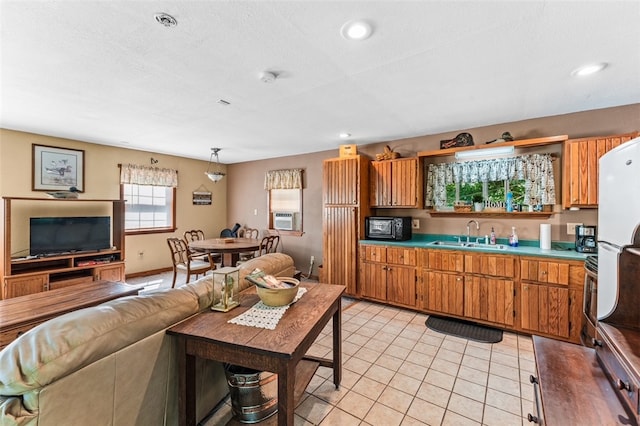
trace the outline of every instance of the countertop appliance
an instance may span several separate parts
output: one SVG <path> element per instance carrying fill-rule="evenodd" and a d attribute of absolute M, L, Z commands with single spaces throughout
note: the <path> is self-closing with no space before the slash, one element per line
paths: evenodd
<path fill-rule="evenodd" d="M 619 267 L 619 259 L 625 247 L 640 246 L 640 176 L 640 138 L 636 138 L 609 151 L 600 158 L 599 162 L 598 245 L 598 269 L 597 316 L 599 321 L 605 319 L 614 312 L 618 303 L 620 286 Z"/>
<path fill-rule="evenodd" d="M 376 240 L 404 241 L 412 239 L 412 217 L 393 217 L 371 216 L 365 218 L 365 239 Z"/>
<path fill-rule="evenodd" d="M 596 226 L 580 225 L 576 225 L 575 230 L 575 248 L 577 252 L 586 253 L 593 253 L 597 252 L 597 235 Z"/>

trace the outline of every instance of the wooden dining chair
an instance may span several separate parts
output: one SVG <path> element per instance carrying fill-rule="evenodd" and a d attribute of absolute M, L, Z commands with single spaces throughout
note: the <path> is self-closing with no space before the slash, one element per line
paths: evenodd
<path fill-rule="evenodd" d="M 258 239 L 259 235 L 259 230 L 254 228 L 243 228 L 239 235 L 244 238 Z M 255 257 L 257 252 L 255 251 L 250 251 L 248 252 L 243 252 L 239 253 L 239 259 L 237 264 L 240 264 Z"/>
<path fill-rule="evenodd" d="M 187 276 L 186 283 L 190 281 L 191 275 L 195 275 L 197 279 L 200 274 L 204 274 L 208 271 L 215 269 L 215 264 L 210 256 L 206 256 L 203 260 L 195 258 L 192 255 L 185 240 L 178 238 L 167 238 L 167 242 L 171 252 L 173 267 L 173 271 L 172 288 L 174 288 L 177 276 L 178 269 L 186 271 Z"/>
<path fill-rule="evenodd" d="M 205 239 L 205 235 L 203 231 L 199 229 L 191 229 L 193 230 L 188 230 L 183 233 L 183 237 L 188 246 L 192 242 L 203 240 Z M 203 254 L 189 248 L 192 258 L 198 260 L 207 261 L 207 257 L 211 257 L 214 263 L 220 263 L 222 260 L 222 255 L 218 253 Z"/>
<path fill-rule="evenodd" d="M 268 253 L 276 253 L 280 238 L 279 235 L 269 235 L 264 237 L 263 237 L 260 243 L 257 256 L 261 256 Z"/>

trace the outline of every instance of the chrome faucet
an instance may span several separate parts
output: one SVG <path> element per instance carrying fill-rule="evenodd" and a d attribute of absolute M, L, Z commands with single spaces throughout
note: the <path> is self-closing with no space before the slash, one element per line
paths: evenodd
<path fill-rule="evenodd" d="M 479 224 L 477 220 L 471 220 L 467 223 L 466 227 L 467 231 L 467 237 L 466 242 L 469 243 L 470 241 L 470 224 L 475 223 L 476 227 L 476 230 L 479 231 Z M 478 236 L 478 233 L 477 234 Z"/>

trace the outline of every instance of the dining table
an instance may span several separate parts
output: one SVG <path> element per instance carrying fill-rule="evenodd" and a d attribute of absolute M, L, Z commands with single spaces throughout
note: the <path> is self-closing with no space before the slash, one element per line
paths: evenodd
<path fill-rule="evenodd" d="M 213 254 L 218 253 L 222 255 L 222 266 L 235 266 L 239 259 L 240 253 L 249 252 L 258 250 L 260 243 L 260 239 L 242 238 L 212 238 L 208 239 L 194 241 L 189 243 L 189 248 L 197 252 L 208 253 Z"/>

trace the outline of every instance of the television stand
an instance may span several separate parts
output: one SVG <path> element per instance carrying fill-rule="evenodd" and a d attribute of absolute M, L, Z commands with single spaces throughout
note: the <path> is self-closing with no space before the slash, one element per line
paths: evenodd
<path fill-rule="evenodd" d="M 124 200 L 61 199 L 14 197 L 3 197 L 2 220 L 0 253 L 3 263 L 0 273 L 0 299 L 7 299 L 71 286 L 103 280 L 115 282 L 123 282 L 125 277 L 124 226 Z M 77 212 L 81 214 L 86 209 L 103 211 L 111 216 L 111 237 L 113 247 L 101 250 L 91 250 L 59 253 L 42 256 L 29 256 L 11 259 L 12 246 L 25 247 L 24 234 L 20 229 L 27 229 L 29 217 L 32 210 L 36 211 L 42 209 L 42 202 L 47 203 L 47 209 L 52 211 Z M 16 209 L 16 215 L 12 218 L 12 209 Z"/>

